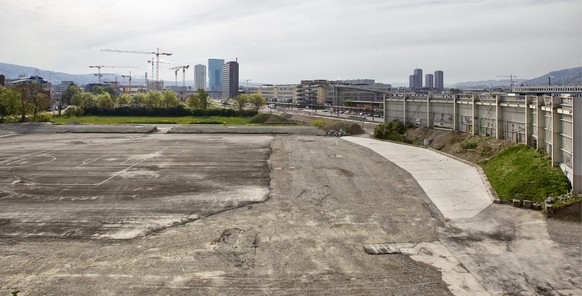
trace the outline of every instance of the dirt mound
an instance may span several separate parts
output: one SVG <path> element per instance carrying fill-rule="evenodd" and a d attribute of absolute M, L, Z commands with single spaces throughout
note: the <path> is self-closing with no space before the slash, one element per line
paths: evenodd
<path fill-rule="evenodd" d="M 342 129 L 346 131 L 351 135 L 355 135 L 362 134 L 363 132 L 362 127 L 358 124 L 350 122 L 342 121 L 328 121 L 321 129 L 325 130 L 326 131 L 335 130 L 333 131 L 338 131 Z"/>
<path fill-rule="evenodd" d="M 265 122 L 267 124 L 288 124 L 293 123 L 290 121 L 286 118 L 282 116 L 276 115 L 270 115 Z"/>
<path fill-rule="evenodd" d="M 428 146 L 432 148 L 436 149 L 474 163 L 478 163 L 495 155 L 504 149 L 516 145 L 508 141 L 500 140 L 488 137 L 476 136 L 471 135 L 454 131 L 431 129 L 421 127 L 407 130 L 406 136 L 416 144 L 424 145 L 428 140 Z"/>
<path fill-rule="evenodd" d="M 249 120 L 249 123 L 272 124 L 288 124 L 293 123 L 284 117 L 279 115 L 263 113 L 264 114 L 259 114 L 253 117 Z"/>

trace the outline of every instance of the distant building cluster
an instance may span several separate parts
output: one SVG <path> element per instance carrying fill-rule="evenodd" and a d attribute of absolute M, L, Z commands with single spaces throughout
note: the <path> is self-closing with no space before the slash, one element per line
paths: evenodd
<path fill-rule="evenodd" d="M 411 90 L 419 90 L 423 89 L 428 90 L 444 90 L 444 72 L 439 70 L 434 72 L 434 74 L 426 74 L 424 77 L 424 84 L 423 81 L 423 69 L 414 69 L 413 74 L 409 76 L 409 86 Z"/>
<path fill-rule="evenodd" d="M 269 101 L 282 105 L 289 105 L 296 106 L 300 108 L 323 109 L 335 106 L 342 106 L 347 105 L 365 107 L 369 109 L 375 109 L 381 106 L 384 95 L 390 92 L 392 88 L 390 84 L 377 83 L 372 79 L 356 79 L 354 80 L 339 80 L 335 81 L 327 80 L 303 80 L 298 84 L 266 85 L 259 87 L 254 87 L 247 90 L 250 93 L 259 93 Z"/>
<path fill-rule="evenodd" d="M 207 89 L 211 97 L 216 98 L 235 98 L 239 93 L 239 65 L 238 60 L 232 61 L 225 63 L 225 59 L 208 59 L 208 88 L 204 87 L 203 89 Z M 206 68 L 202 65 L 197 65 L 199 70 L 195 70 L 195 75 L 196 89 L 202 88 L 201 85 L 206 85 Z M 202 71 L 202 67 L 204 67 L 204 71 Z"/>

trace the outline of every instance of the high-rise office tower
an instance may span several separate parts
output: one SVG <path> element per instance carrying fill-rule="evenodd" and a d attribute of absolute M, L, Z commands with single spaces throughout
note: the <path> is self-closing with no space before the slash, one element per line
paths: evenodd
<path fill-rule="evenodd" d="M 435 89 L 442 90 L 444 89 L 444 75 L 443 71 L 438 70 L 440 71 L 435 71 L 434 75 L 435 85 L 434 84 Z"/>
<path fill-rule="evenodd" d="M 433 74 L 426 74 L 425 77 L 425 83 L 424 87 L 427 88 L 431 89 L 434 88 L 434 78 Z"/>
<path fill-rule="evenodd" d="M 238 96 L 239 82 L 239 65 L 237 61 L 231 61 L 224 64 L 222 68 L 222 97 L 227 98 L 234 98 Z"/>
<path fill-rule="evenodd" d="M 201 64 L 199 64 L 194 66 L 194 74 L 195 86 L 195 90 L 202 89 L 206 89 L 206 66 Z"/>
<path fill-rule="evenodd" d="M 222 68 L 224 64 L 224 60 L 222 59 L 209 59 L 208 62 L 209 87 L 210 91 L 220 91 L 222 88 Z"/>
<path fill-rule="evenodd" d="M 421 69 L 416 69 L 414 70 L 414 74 L 416 77 L 415 88 L 422 88 L 423 84 L 423 70 Z"/>

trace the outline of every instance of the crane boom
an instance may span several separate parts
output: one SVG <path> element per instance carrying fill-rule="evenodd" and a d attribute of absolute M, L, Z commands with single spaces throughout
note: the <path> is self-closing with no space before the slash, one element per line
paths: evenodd
<path fill-rule="evenodd" d="M 143 54 L 152 54 L 156 56 L 156 78 L 155 76 L 156 84 L 156 89 L 158 89 L 158 85 L 157 84 L 159 81 L 159 71 L 160 55 L 171 56 L 172 54 L 173 53 L 164 52 L 160 52 L 160 48 L 157 48 L 156 51 L 152 51 L 130 50 L 125 50 L 107 49 L 103 49 L 100 51 L 111 52 L 122 53 Z"/>
<path fill-rule="evenodd" d="M 91 65 L 93 66 L 89 66 L 89 68 L 96 68 L 98 69 L 98 73 L 94 75 L 98 77 L 98 82 L 101 83 L 101 78 L 103 75 L 101 72 L 101 68 L 138 68 L 134 66 L 114 66 L 96 65 Z"/>

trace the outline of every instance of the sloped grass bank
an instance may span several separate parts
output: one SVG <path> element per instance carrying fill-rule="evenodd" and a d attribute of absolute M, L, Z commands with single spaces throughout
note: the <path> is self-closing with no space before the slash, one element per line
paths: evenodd
<path fill-rule="evenodd" d="M 565 194 L 570 190 L 570 185 L 567 178 L 558 168 L 552 167 L 550 158 L 542 152 L 532 149 L 525 145 L 518 145 L 506 149 L 497 155 L 488 160 L 481 163 L 486 174 L 491 184 L 496 191 L 500 199 L 505 200 L 519 199 L 542 203 L 548 196 L 557 196 Z"/>
<path fill-rule="evenodd" d="M 500 199 L 510 201 L 514 199 L 527 200 L 534 202 L 543 203 L 547 197 L 565 196 L 570 190 L 569 181 L 559 168 L 552 167 L 550 158 L 542 151 L 538 151 L 530 147 L 492 138 L 476 136 L 456 132 L 423 128 L 407 128 L 399 122 L 394 121 L 377 127 L 374 134 L 375 138 L 422 145 L 424 141 L 429 142 L 427 146 L 482 166 L 492 186 Z M 562 207 L 562 199 L 556 199 L 555 209 Z M 576 199 L 567 199 L 567 203 L 576 202 Z"/>

